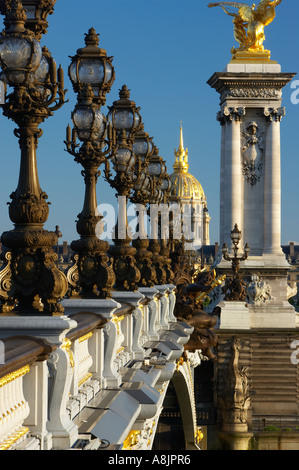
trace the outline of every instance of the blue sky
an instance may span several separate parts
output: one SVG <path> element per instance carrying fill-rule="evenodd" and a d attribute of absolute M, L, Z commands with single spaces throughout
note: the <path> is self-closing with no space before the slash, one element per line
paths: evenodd
<path fill-rule="evenodd" d="M 64 149 L 65 130 L 76 102 L 67 73 L 71 55 L 84 45 L 84 34 L 93 26 L 100 35 L 100 44 L 114 60 L 116 79 L 107 100 L 108 107 L 117 98 L 119 90 L 125 83 L 131 91 L 131 97 L 141 109 L 145 129 L 153 138 L 171 173 L 174 159 L 174 148 L 178 148 L 180 120 L 183 122 L 185 147 L 189 150 L 190 172 L 200 181 L 207 196 L 209 212 L 211 217 L 211 244 L 219 240 L 219 201 L 220 127 L 215 117 L 219 107 L 219 95 L 205 83 L 215 71 L 222 71 L 231 58 L 230 48 L 237 45 L 234 39 L 231 18 L 225 15 L 220 8 L 209 9 L 207 0 L 57 0 L 53 16 L 49 17 L 49 29 L 41 44 L 48 47 L 56 61 L 64 68 L 68 102 L 43 124 L 44 135 L 40 140 L 38 150 L 38 168 L 41 187 L 48 195 L 51 203 L 49 219 L 45 226 L 48 230 L 55 230 L 55 225 L 59 225 L 64 239 L 69 242 L 78 237 L 76 232 L 75 221 L 83 206 L 84 188 L 81 168 Z M 298 189 L 299 161 L 298 156 L 299 106 L 291 103 L 292 88 L 289 84 L 283 91 L 283 104 L 287 112 L 281 126 L 282 148 L 282 243 L 299 242 Z M 273 60 L 277 60 L 282 66 L 282 72 L 299 72 L 299 50 L 298 28 L 299 0 L 284 0 L 277 10 L 277 16 L 273 23 L 267 27 L 265 47 L 271 50 Z M 12 228 L 6 204 L 12 191 L 17 188 L 19 165 L 19 151 L 17 139 L 13 135 L 14 124 L 6 119 L 0 111 L 0 152 L 1 172 L 0 197 L 0 233 Z M 115 193 L 101 176 L 98 183 L 98 203 L 115 203 Z"/>

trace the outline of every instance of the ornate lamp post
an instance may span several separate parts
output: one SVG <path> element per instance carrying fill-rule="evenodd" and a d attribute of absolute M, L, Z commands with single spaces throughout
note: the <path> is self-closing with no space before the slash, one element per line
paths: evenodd
<path fill-rule="evenodd" d="M 114 82 L 115 78 L 115 72 L 112 63 L 113 57 L 108 57 L 106 51 L 98 47 L 99 43 L 99 37 L 94 28 L 90 28 L 89 32 L 85 36 L 85 47 L 77 50 L 77 54 L 73 57 L 69 70 L 69 74 L 75 93 L 80 93 L 87 85 L 91 85 L 94 96 L 92 101 L 101 107 L 106 103 L 106 94 L 109 93 Z"/>
<path fill-rule="evenodd" d="M 33 33 L 25 29 L 27 18 L 21 2 L 17 0 L 12 0 L 9 8 L 6 9 L 5 29 L 0 40 L 0 63 L 3 72 L 1 78 L 14 90 L 7 96 L 6 103 L 2 106 L 4 115 L 18 124 L 14 134 L 19 138 L 21 153 L 20 175 L 17 189 L 10 195 L 9 212 L 10 218 L 15 226 L 14 230 L 4 233 L 1 240 L 5 249 L 4 264 L 0 272 L 0 295 L 2 313 L 14 310 L 20 313 L 33 313 L 37 305 L 39 311 L 49 314 L 61 313 L 63 310 L 59 303 L 67 291 L 67 279 L 56 267 L 56 254 L 53 248 L 58 241 L 55 233 L 44 230 L 43 226 L 48 217 L 49 209 L 48 196 L 40 187 L 37 170 L 36 151 L 39 137 L 43 134 L 38 126 L 65 103 L 63 72 L 60 66 L 57 72 L 55 63 L 48 50 L 41 48 Z"/>
<path fill-rule="evenodd" d="M 136 134 L 133 146 L 133 150 L 136 156 L 141 162 L 141 169 L 140 176 L 136 175 L 136 181 L 133 188 L 133 192 L 130 198 L 131 202 L 135 204 L 138 215 L 138 225 L 137 230 L 138 236 L 132 240 L 132 244 L 136 249 L 136 263 L 141 275 L 139 285 L 143 287 L 151 287 L 157 284 L 156 272 L 152 263 L 152 254 L 149 250 L 149 239 L 144 226 L 144 223 L 147 211 L 146 206 L 149 201 L 150 191 L 150 177 L 148 171 L 149 160 L 153 152 L 154 148 L 152 140 L 144 130 L 144 127 L 142 123 L 140 130 Z"/>
<path fill-rule="evenodd" d="M 130 93 L 125 84 L 119 92 L 119 100 L 115 101 L 111 107 L 109 107 L 108 120 L 116 133 L 116 149 L 112 158 L 114 174 L 110 170 L 110 162 L 106 161 L 105 177 L 111 186 L 116 189 L 119 205 L 118 218 L 115 230 L 114 245 L 110 247 L 110 253 L 114 261 L 114 271 L 116 275 L 116 289 L 125 290 L 133 290 L 137 289 L 141 276 L 136 264 L 135 256 L 136 254 L 136 248 L 130 246 L 131 241 L 131 237 L 128 232 L 127 211 L 127 201 L 135 184 L 138 180 L 141 174 L 141 160 L 137 158 L 133 150 L 134 137 L 139 130 L 142 122 L 139 110 L 134 102 L 130 100 Z"/>
<path fill-rule="evenodd" d="M 173 220 L 173 212 L 169 212 L 169 197 L 171 189 L 171 181 L 167 172 L 165 174 L 161 182 L 160 188 L 162 191 L 163 197 L 162 202 L 166 209 L 166 213 L 170 215 L 169 216 L 171 220 L 167 220 L 167 227 L 163 227 L 163 223 L 161 228 L 164 229 L 164 233 L 161 232 L 160 241 L 160 245 L 161 249 L 160 253 L 163 258 L 163 266 L 166 273 L 166 283 L 172 283 L 174 275 L 171 266 L 172 261 L 170 257 L 170 252 L 171 238 L 173 237 L 173 233 L 172 229 L 173 225 L 177 221 Z"/>
<path fill-rule="evenodd" d="M 153 255 L 152 258 L 156 272 L 157 284 L 164 285 L 167 281 L 167 275 L 164 266 L 164 257 L 161 253 L 161 246 L 160 242 L 161 234 L 160 213 L 159 208 L 160 204 L 164 202 L 164 193 L 162 188 L 165 184 L 166 172 L 167 171 L 165 162 L 161 156 L 159 156 L 159 150 L 155 145 L 149 164 L 149 173 L 151 182 L 149 203 L 150 203 L 149 211 L 151 220 L 151 238 L 149 248 Z"/>
<path fill-rule="evenodd" d="M 46 34 L 48 26 L 47 17 L 52 14 L 54 10 L 54 6 L 57 0 L 22 0 L 22 4 L 27 16 L 25 24 L 25 29 L 32 31 L 36 39 L 40 40 L 44 34 Z M 4 16 L 10 7 L 11 0 L 0 0 L 0 13 Z M 5 17 L 5 25 L 7 25 L 9 20 Z"/>
<path fill-rule="evenodd" d="M 105 117 L 101 112 L 100 107 L 105 101 L 105 95 L 110 89 L 114 75 L 111 58 L 107 58 L 106 52 L 98 47 L 98 36 L 92 27 L 86 37 L 86 47 L 78 50 L 77 55 L 72 58 L 72 62 L 69 68 L 69 74 L 75 91 L 78 95 L 78 101 L 72 114 L 73 130 L 68 125 L 67 132 L 66 147 L 68 152 L 73 155 L 76 162 L 82 165 L 83 169 L 82 173 L 85 184 L 85 196 L 83 210 L 78 216 L 77 229 L 80 239 L 72 242 L 71 247 L 75 253 L 74 257 L 75 263 L 67 272 L 67 276 L 70 287 L 70 296 L 79 295 L 85 297 L 98 297 L 106 298 L 110 296 L 115 280 L 115 276 L 108 257 L 109 243 L 101 240 L 98 235 L 97 227 L 102 218 L 97 209 L 96 186 L 100 173 L 99 168 L 111 154 L 113 139 L 111 129 Z M 101 75 L 98 70 L 109 70 L 109 80 L 104 71 Z"/>
<path fill-rule="evenodd" d="M 228 254 L 228 248 L 226 244 L 223 245 L 222 252 L 224 259 L 232 262 L 232 268 L 233 274 L 232 278 L 226 278 L 226 284 L 224 290 L 226 294 L 225 296 L 225 300 L 232 301 L 245 301 L 246 297 L 246 292 L 247 290 L 240 274 L 239 275 L 240 263 L 248 258 L 250 250 L 247 242 L 244 248 L 244 254 L 238 257 L 239 243 L 241 239 L 241 232 L 238 228 L 237 224 L 235 224 L 234 228 L 231 232 L 231 238 L 233 246 L 233 254 L 232 256 Z"/>

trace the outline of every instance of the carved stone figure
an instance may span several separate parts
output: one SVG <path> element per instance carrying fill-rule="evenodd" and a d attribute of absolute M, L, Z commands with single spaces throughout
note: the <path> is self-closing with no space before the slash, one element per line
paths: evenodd
<path fill-rule="evenodd" d="M 262 175 L 263 167 L 263 133 L 258 127 L 257 123 L 253 121 L 248 124 L 242 133 L 242 147 L 243 169 L 243 173 L 245 177 L 251 185 L 255 185 L 260 179 Z"/>
<path fill-rule="evenodd" d="M 232 337 L 230 349 L 231 352 L 227 369 L 223 374 L 222 386 L 218 396 L 219 407 L 221 414 L 223 428 L 229 427 L 236 430 L 247 430 L 247 415 L 250 404 L 250 390 L 248 382 L 248 373 L 246 368 L 239 365 L 239 352 L 241 345 L 239 340 Z"/>

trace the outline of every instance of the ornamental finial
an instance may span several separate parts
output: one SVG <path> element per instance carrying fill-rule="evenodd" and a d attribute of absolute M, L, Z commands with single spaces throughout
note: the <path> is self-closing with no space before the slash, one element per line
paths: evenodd
<path fill-rule="evenodd" d="M 184 173 L 188 172 L 189 165 L 188 164 L 188 149 L 185 149 L 184 147 L 183 132 L 182 121 L 180 121 L 180 137 L 179 146 L 177 150 L 176 149 L 174 150 L 175 158 L 175 162 L 173 166 L 174 171 L 177 172 L 184 172 Z"/>

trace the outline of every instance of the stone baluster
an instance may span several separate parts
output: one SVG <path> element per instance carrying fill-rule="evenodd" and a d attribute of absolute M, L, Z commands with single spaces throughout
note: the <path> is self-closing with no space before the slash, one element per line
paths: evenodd
<path fill-rule="evenodd" d="M 167 284 L 168 290 L 169 309 L 168 316 L 169 323 L 170 322 L 177 322 L 177 320 L 175 316 L 174 315 L 174 310 L 176 301 L 176 297 L 175 292 L 176 286 L 169 284 L 168 286 Z"/>
<path fill-rule="evenodd" d="M 151 340 L 155 340 L 159 338 L 157 331 L 159 315 L 159 306 L 158 299 L 154 298 L 156 299 L 151 300 L 149 304 L 148 303 L 149 313 L 149 339 Z"/>
<path fill-rule="evenodd" d="M 132 313 L 125 315 L 122 331 L 124 332 L 125 340 L 124 338 L 125 351 L 130 355 L 132 359 L 134 358 L 136 353 L 140 355 L 142 349 L 139 343 L 139 338 L 141 334 L 142 323 L 142 319 L 141 302 L 145 297 L 141 292 L 135 291 L 114 291 L 113 294 L 113 298 L 118 302 L 123 305 L 125 304 L 130 306 L 133 310 Z"/>
<path fill-rule="evenodd" d="M 159 327 L 162 329 L 168 329 L 169 327 L 168 316 L 169 308 L 168 299 L 168 295 L 167 293 L 168 289 L 167 285 L 162 285 L 164 286 L 155 286 L 156 288 L 159 292 L 161 296 L 159 300 L 160 308 Z"/>
<path fill-rule="evenodd" d="M 132 348 L 133 358 L 142 360 L 144 355 L 144 350 L 141 345 L 140 342 L 140 338 L 142 333 L 143 319 L 143 307 L 141 306 L 133 310 L 132 316 L 133 328 L 132 344 Z"/>
<path fill-rule="evenodd" d="M 50 434 L 47 429 L 48 411 L 48 401 L 44 398 L 48 396 L 48 389 L 49 373 L 47 361 L 41 361 L 34 364 L 30 367 L 30 373 L 24 377 L 24 395 L 29 398 L 30 413 L 28 417 L 23 423 L 30 429 L 30 435 L 37 438 L 40 443 L 40 450 L 50 450 L 53 445 L 51 432 Z"/>
<path fill-rule="evenodd" d="M 99 385 L 99 389 L 103 389 L 103 381 L 104 359 L 104 333 L 102 328 L 94 331 L 92 336 L 89 341 L 89 348 L 90 354 L 92 358 L 92 364 L 90 370 L 94 379 L 98 381 Z"/>
<path fill-rule="evenodd" d="M 48 431 L 52 433 L 54 448 L 56 450 L 63 449 L 71 447 L 79 435 L 77 428 L 71 420 L 66 410 L 72 383 L 74 366 L 73 358 L 73 354 L 70 347 L 71 345 L 70 340 L 64 339 L 60 345 L 50 356 L 48 360 L 49 374 L 49 418 L 47 426 Z"/>
<path fill-rule="evenodd" d="M 119 328 L 119 322 L 116 316 L 115 316 L 106 324 L 103 331 L 104 333 L 104 356 L 103 379 L 103 383 L 104 387 L 111 388 L 120 386 L 121 381 L 121 377 L 118 372 L 116 365 L 116 357 L 119 346 L 120 341 L 119 340 L 120 335 Z"/>
<path fill-rule="evenodd" d="M 92 335 L 92 331 L 91 333 L 82 337 L 78 339 L 74 342 L 73 351 L 75 360 L 74 377 L 72 388 L 72 395 L 77 395 L 80 388 L 87 379 L 93 375 L 89 371 L 93 361 L 88 348 L 89 344 L 89 339 Z"/>
<path fill-rule="evenodd" d="M 155 288 L 149 288 L 145 287 L 143 288 L 139 288 L 139 291 L 150 301 L 147 305 L 147 334 L 149 340 L 155 340 L 159 337 L 157 333 L 156 326 L 158 318 L 158 305 L 156 297 L 159 295 L 159 291 Z"/>

